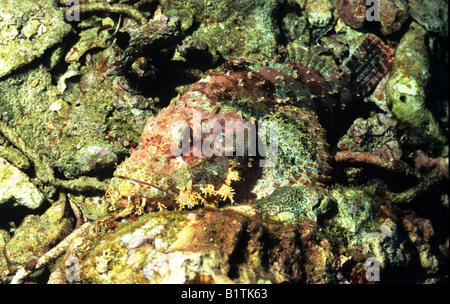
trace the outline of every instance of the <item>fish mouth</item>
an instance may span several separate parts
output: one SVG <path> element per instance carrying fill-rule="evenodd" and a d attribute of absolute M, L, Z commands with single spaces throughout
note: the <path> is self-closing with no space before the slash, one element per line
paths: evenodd
<path fill-rule="evenodd" d="M 168 207 L 174 205 L 176 201 L 176 198 L 179 194 L 179 190 L 171 188 L 162 181 L 159 181 L 157 185 L 153 182 L 149 181 L 145 181 L 124 175 L 114 175 L 111 181 L 110 186 L 107 192 L 107 198 L 112 203 L 117 202 L 124 199 L 129 202 L 133 201 L 149 205 L 154 204 L 162 204 Z"/>
<path fill-rule="evenodd" d="M 149 187 L 154 189 L 158 191 L 159 192 L 163 193 L 171 198 L 175 200 L 175 196 L 179 194 L 179 190 L 177 188 L 176 190 L 172 189 L 168 190 L 164 190 L 164 189 L 151 183 L 135 179 L 130 177 L 119 175 L 115 175 L 114 178 L 137 185 L 143 187 Z"/>

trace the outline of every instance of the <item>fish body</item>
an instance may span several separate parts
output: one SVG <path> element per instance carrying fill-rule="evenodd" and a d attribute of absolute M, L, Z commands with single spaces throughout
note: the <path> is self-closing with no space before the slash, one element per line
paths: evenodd
<path fill-rule="evenodd" d="M 139 209 L 151 205 L 161 208 L 191 207 L 200 204 L 215 204 L 227 200 L 234 201 L 238 194 L 246 198 L 258 199 L 268 196 L 281 186 L 292 185 L 324 186 L 330 179 L 331 171 L 329 149 L 325 131 L 318 117 L 331 113 L 353 98 L 355 94 L 365 94 L 377 84 L 387 71 L 394 53 L 374 36 L 369 35 L 342 68 L 325 63 L 317 57 L 308 53 L 283 62 L 272 61 L 251 63 L 240 60 L 234 60 L 211 72 L 197 82 L 184 94 L 177 97 L 155 117 L 148 118 L 138 148 L 130 152 L 130 157 L 117 167 L 107 194 L 111 201 L 125 200 L 131 205 Z"/>

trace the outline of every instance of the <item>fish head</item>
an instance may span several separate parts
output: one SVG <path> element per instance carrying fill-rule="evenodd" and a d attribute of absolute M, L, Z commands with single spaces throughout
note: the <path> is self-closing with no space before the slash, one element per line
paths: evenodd
<path fill-rule="evenodd" d="M 192 116 L 186 112 L 181 115 L 175 115 L 170 107 L 161 111 L 157 117 L 150 118 L 146 123 L 139 146 L 130 152 L 130 156 L 116 168 L 107 193 L 108 200 L 112 202 L 122 201 L 131 202 L 135 205 L 147 205 L 164 206 L 164 208 L 177 209 L 184 206 L 191 207 L 201 204 L 216 203 L 221 199 L 228 198 L 232 199 L 233 190 L 229 187 L 230 182 L 239 178 L 234 170 L 236 163 L 222 153 L 206 153 L 202 148 L 208 133 L 197 135 L 192 132 L 195 128 Z M 223 135 L 221 128 L 218 132 Z"/>

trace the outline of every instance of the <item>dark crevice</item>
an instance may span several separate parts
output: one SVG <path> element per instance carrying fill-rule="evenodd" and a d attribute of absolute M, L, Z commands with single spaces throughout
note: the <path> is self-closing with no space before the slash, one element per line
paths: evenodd
<path fill-rule="evenodd" d="M 230 268 L 227 275 L 231 279 L 237 279 L 239 276 L 239 266 L 245 262 L 248 258 L 247 246 L 249 245 L 250 235 L 246 228 L 248 228 L 247 224 L 244 224 L 238 237 L 239 239 L 236 244 L 232 253 L 230 254 L 228 262 Z"/>

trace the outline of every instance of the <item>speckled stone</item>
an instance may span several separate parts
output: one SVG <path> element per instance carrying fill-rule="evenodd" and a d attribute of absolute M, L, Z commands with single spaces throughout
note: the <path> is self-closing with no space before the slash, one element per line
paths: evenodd
<path fill-rule="evenodd" d="M 17 204 L 25 206 L 32 209 L 39 207 L 44 202 L 44 196 L 35 185 L 31 183 L 29 177 L 21 171 L 0 157 L 0 204 L 7 202 L 9 200 L 13 199 Z"/>
<path fill-rule="evenodd" d="M 57 43 L 61 41 L 64 36 L 69 33 L 72 26 L 64 21 L 64 14 L 61 8 L 57 7 L 55 1 L 49 0 L 24 0 L 20 1 L 10 0 L 3 0 L 0 5 L 0 39 L 1 43 L 0 52 L 0 77 L 7 75 L 13 70 L 26 64 L 43 55 L 45 51 Z"/>

